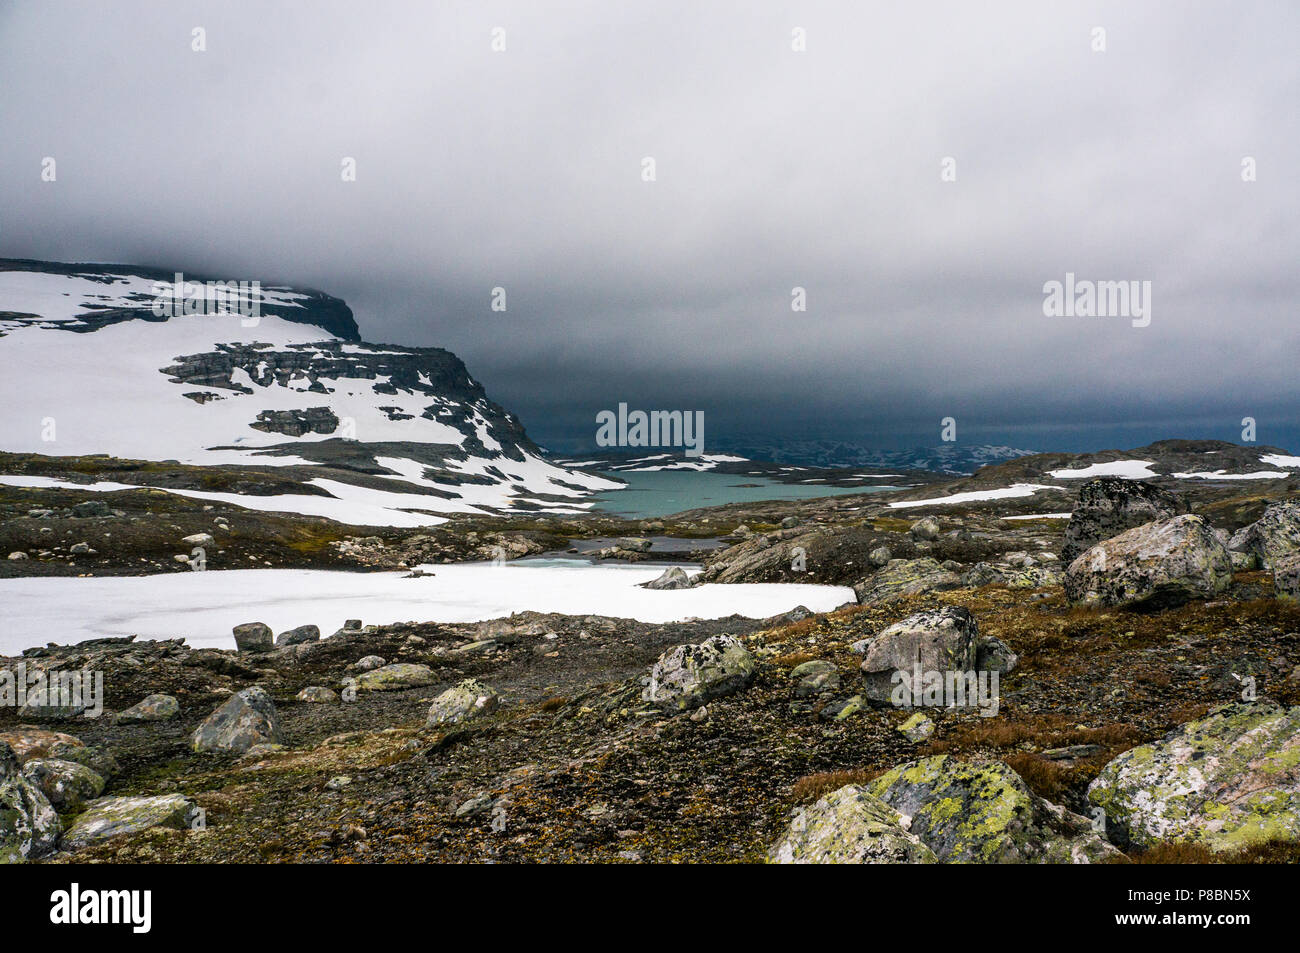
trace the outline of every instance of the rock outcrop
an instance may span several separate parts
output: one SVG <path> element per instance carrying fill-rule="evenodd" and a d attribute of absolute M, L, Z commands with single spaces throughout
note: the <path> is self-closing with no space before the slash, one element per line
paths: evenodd
<path fill-rule="evenodd" d="M 757 663 L 747 648 L 733 636 L 720 635 L 712 637 L 697 645 L 680 645 L 663 653 L 651 669 L 649 683 L 642 698 L 668 711 L 688 710 L 748 687 L 756 672 Z"/>

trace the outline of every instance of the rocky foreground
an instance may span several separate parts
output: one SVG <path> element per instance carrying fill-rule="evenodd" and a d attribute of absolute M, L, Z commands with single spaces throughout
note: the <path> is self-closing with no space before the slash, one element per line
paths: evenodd
<path fill-rule="evenodd" d="M 21 709 L 0 707 L 0 858 L 57 861 L 724 861 L 937 863 L 1296 862 L 1300 850 L 1300 504 L 1282 490 L 1188 494 L 1151 483 L 1104 477 L 1073 493 L 1068 520 L 1032 511 L 1010 520 L 985 503 L 901 513 L 861 496 L 682 515 L 667 528 L 715 527 L 724 545 L 706 556 L 705 582 L 851 582 L 859 602 L 828 614 L 651 625 L 615 618 L 526 614 L 475 625 L 364 626 L 364 617 L 326 635 L 309 623 L 277 635 L 252 619 L 234 633 L 239 650 L 195 650 L 182 643 L 115 640 L 31 649 L 0 668 L 103 672 L 105 712 L 96 719 L 38 697 Z M 972 673 L 971 696 L 958 705 L 924 673 Z M 610 546 L 612 559 L 642 550 L 635 538 Z M 700 584 L 668 569 L 662 586 Z M 912 705 L 899 705 L 900 680 Z"/>

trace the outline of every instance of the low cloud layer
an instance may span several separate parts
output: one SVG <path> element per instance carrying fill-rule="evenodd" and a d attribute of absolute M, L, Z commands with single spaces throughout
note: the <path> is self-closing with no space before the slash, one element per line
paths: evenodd
<path fill-rule="evenodd" d="M 834 437 L 883 446 L 937 443 L 940 417 L 956 416 L 962 439 L 1048 449 L 1129 445 L 1164 436 L 1239 437 L 1241 417 L 1257 417 L 1261 442 L 1300 445 L 1296 416 L 1300 239 L 1298 7 L 1290 3 L 980 4 L 724 3 L 114 3 L 0 3 L 0 256 L 139 263 L 313 286 L 348 299 L 367 339 L 451 348 L 540 441 L 566 447 L 594 440 L 596 412 L 618 406 L 705 411 L 711 440 L 745 432 Z M 1150 326 L 1112 317 L 1045 317 L 1042 286 L 1072 273 L 1081 279 L 1151 281 Z M 792 288 L 806 288 L 807 311 L 791 311 Z M 41 181 L 43 158 L 57 159 L 57 181 Z M 490 309 L 495 287 L 506 289 L 507 311 Z M 343 158 L 356 159 L 356 181 L 342 180 Z M 793 29 L 806 30 L 806 52 L 792 49 Z M 955 159 L 955 181 L 943 181 L 944 157 Z M 654 158 L 656 181 L 643 181 L 644 158 Z M 505 50 L 493 51 L 493 28 L 504 29 Z M 1242 181 L 1247 156 L 1258 178 Z"/>

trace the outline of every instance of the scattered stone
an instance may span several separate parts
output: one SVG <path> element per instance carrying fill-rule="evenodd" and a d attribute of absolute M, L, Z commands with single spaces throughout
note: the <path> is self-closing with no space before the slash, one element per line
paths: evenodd
<path fill-rule="evenodd" d="M 892 555 L 890 549 L 885 546 L 881 546 L 875 548 L 870 551 L 868 558 L 871 565 L 878 568 L 886 566 L 892 559 Z"/>
<path fill-rule="evenodd" d="M 190 828 L 198 815 L 198 809 L 194 801 L 180 793 L 160 796 L 116 797 L 101 798 L 89 803 L 85 812 L 79 816 L 62 839 L 62 846 L 68 850 L 78 850 L 117 836 L 133 834 L 155 827 L 163 827 L 182 830 Z"/>
<path fill-rule="evenodd" d="M 1139 608 L 1160 608 L 1180 604 L 1194 598 L 1211 598 L 1227 588 L 1232 578 L 1231 562 L 1226 549 L 1200 516 L 1185 515 L 1136 527 L 1092 547 L 1072 562 L 1064 579 L 1066 595 L 1071 604 L 1091 607 L 1124 606 Z"/>
<path fill-rule="evenodd" d="M 49 759 L 70 761 L 86 766 L 106 780 L 110 780 L 121 772 L 120 766 L 111 752 L 106 748 L 99 746 L 84 746 L 80 742 L 72 743 L 57 741 L 50 745 L 45 757 Z"/>
<path fill-rule="evenodd" d="M 655 590 L 675 590 L 689 588 L 691 584 L 690 578 L 681 567 L 671 567 L 663 572 L 660 576 L 653 580 L 642 584 L 644 588 Z"/>
<path fill-rule="evenodd" d="M 274 647 L 272 630 L 262 622 L 252 622 L 237 625 L 232 629 L 238 652 L 258 653 L 271 651 Z"/>
<path fill-rule="evenodd" d="M 135 705 L 117 714 L 114 718 L 115 724 L 125 724 L 171 720 L 179 716 L 180 708 L 177 698 L 166 694 L 151 694 Z"/>
<path fill-rule="evenodd" d="M 265 743 L 283 743 L 278 715 L 269 694 L 259 686 L 253 686 L 235 693 L 206 719 L 192 735 L 191 743 L 194 751 L 223 751 L 242 754 L 255 745 Z"/>
<path fill-rule="evenodd" d="M 781 528 L 786 529 L 797 527 L 799 523 L 798 517 L 793 516 L 788 516 L 783 519 L 780 524 Z"/>
<path fill-rule="evenodd" d="M 617 541 L 616 548 L 633 552 L 647 552 L 653 547 L 653 541 L 647 538 L 631 537 L 625 537 Z"/>
<path fill-rule="evenodd" d="M 943 608 L 916 613 L 884 629 L 870 644 L 861 665 L 864 676 L 864 696 L 878 704 L 891 704 L 895 689 L 909 685 L 913 694 L 920 695 L 922 685 L 913 685 L 915 665 L 923 672 L 971 671 L 975 669 L 978 629 L 974 616 L 963 607 L 947 606 Z M 901 672 L 901 685 L 894 675 Z"/>
<path fill-rule="evenodd" d="M 795 811 L 785 836 L 768 853 L 769 862 L 786 864 L 845 863 L 896 864 L 900 863 L 929 864 L 938 862 L 935 854 L 907 829 L 911 821 L 860 786 L 850 785 L 832 792 L 812 805 Z"/>
<path fill-rule="evenodd" d="M 387 664 L 387 660 L 377 655 L 369 655 L 361 658 L 355 663 L 355 667 L 362 671 L 369 671 L 380 668 Z"/>
<path fill-rule="evenodd" d="M 27 553 L 22 551 L 16 551 L 9 553 L 7 558 L 11 561 L 18 561 L 25 560 L 29 558 Z"/>
<path fill-rule="evenodd" d="M 339 791 L 352 784 L 352 777 L 345 775 L 339 775 L 331 778 L 327 781 L 325 786 L 328 790 Z"/>
<path fill-rule="evenodd" d="M 281 633 L 276 638 L 275 647 L 291 646 L 320 641 L 320 629 L 315 625 L 308 624 L 299 626 Z"/>
<path fill-rule="evenodd" d="M 303 702 L 312 703 L 337 703 L 341 700 L 339 694 L 332 689 L 321 686 L 308 686 L 296 694 L 296 699 Z"/>
<path fill-rule="evenodd" d="M 716 635 L 697 645 L 689 644 L 676 646 L 663 653 L 650 670 L 650 683 L 643 692 L 643 700 L 651 702 L 668 711 L 685 711 L 748 687 L 758 667 L 751 653 L 740 641 L 730 635 Z"/>
<path fill-rule="evenodd" d="M 215 546 L 215 539 L 211 534 L 205 533 L 197 533 L 182 538 L 181 543 L 195 547 L 211 547 Z"/>
<path fill-rule="evenodd" d="M 909 530 L 910 535 L 915 539 L 929 541 L 933 540 L 939 536 L 941 528 L 938 522 L 932 517 L 925 517 L 912 524 Z"/>
<path fill-rule="evenodd" d="M 935 724 L 931 719 L 922 713 L 916 712 L 896 729 L 911 742 L 918 743 L 929 738 L 935 732 Z"/>
<path fill-rule="evenodd" d="M 12 748 L 20 764 L 33 758 L 50 757 L 56 745 L 71 747 L 80 747 L 84 744 L 72 735 L 27 725 L 21 725 L 14 729 L 0 732 L 0 743 Z M 68 758 L 65 752 L 60 757 Z"/>
<path fill-rule="evenodd" d="M 84 542 L 78 542 L 72 545 L 69 550 L 72 555 L 93 555 L 97 552 L 91 548 L 88 543 Z"/>
<path fill-rule="evenodd" d="M 426 726 L 431 727 L 454 724 L 493 712 L 499 703 L 499 696 L 492 687 L 472 678 L 465 680 L 440 694 L 434 701 L 427 715 Z"/>
<path fill-rule="evenodd" d="M 977 646 L 975 667 L 977 671 L 986 672 L 997 672 L 1003 674 L 1009 673 L 1015 669 L 1019 659 L 1017 654 L 1008 646 L 998 638 L 987 637 L 980 640 Z"/>
<path fill-rule="evenodd" d="M 356 688 L 360 691 L 386 691 L 431 685 L 437 680 L 429 666 L 413 663 L 393 663 L 361 674 L 356 680 Z"/>
<path fill-rule="evenodd" d="M 1184 724 L 1160 741 L 1130 749 L 1107 764 L 1088 788 L 1088 800 L 1104 809 L 1112 840 L 1144 847 L 1162 841 L 1195 842 L 1215 851 L 1233 850 L 1274 838 L 1300 840 L 1300 707 L 1286 709 L 1270 702 L 1229 704 L 1215 709 L 1202 719 Z"/>
<path fill-rule="evenodd" d="M 958 588 L 963 584 L 960 577 L 946 570 L 933 558 L 923 557 L 915 560 L 893 559 L 887 565 L 854 586 L 854 590 L 860 603 L 865 604 L 886 603 L 905 596 Z"/>
<path fill-rule="evenodd" d="M 797 698 L 837 691 L 840 687 L 841 681 L 839 671 L 833 663 L 823 660 L 813 660 L 798 665 L 791 672 L 791 677 L 797 681 L 795 692 Z"/>
<path fill-rule="evenodd" d="M 76 504 L 71 507 L 71 515 L 75 518 L 107 517 L 112 514 L 109 506 L 104 500 L 88 500 Z"/>

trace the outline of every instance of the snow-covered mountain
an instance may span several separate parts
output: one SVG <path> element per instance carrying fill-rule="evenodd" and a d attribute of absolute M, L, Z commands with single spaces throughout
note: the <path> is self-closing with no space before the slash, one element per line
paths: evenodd
<path fill-rule="evenodd" d="M 459 359 L 444 349 L 364 344 L 350 310 L 343 301 L 315 291 L 269 286 L 231 290 L 221 314 L 207 302 L 204 313 L 185 313 L 184 301 L 208 279 L 187 275 L 181 287 L 172 274 L 137 267 L 0 260 L 0 450 L 63 457 L 94 455 L 195 465 L 286 468 L 303 482 L 305 493 L 257 494 L 235 501 L 262 509 L 308 513 L 367 525 L 425 525 L 440 521 L 437 513 L 586 509 L 585 496 L 617 484 L 546 461 L 514 416 L 490 400 Z M 0 475 L 0 483 L 39 482 L 38 478 Z"/>

